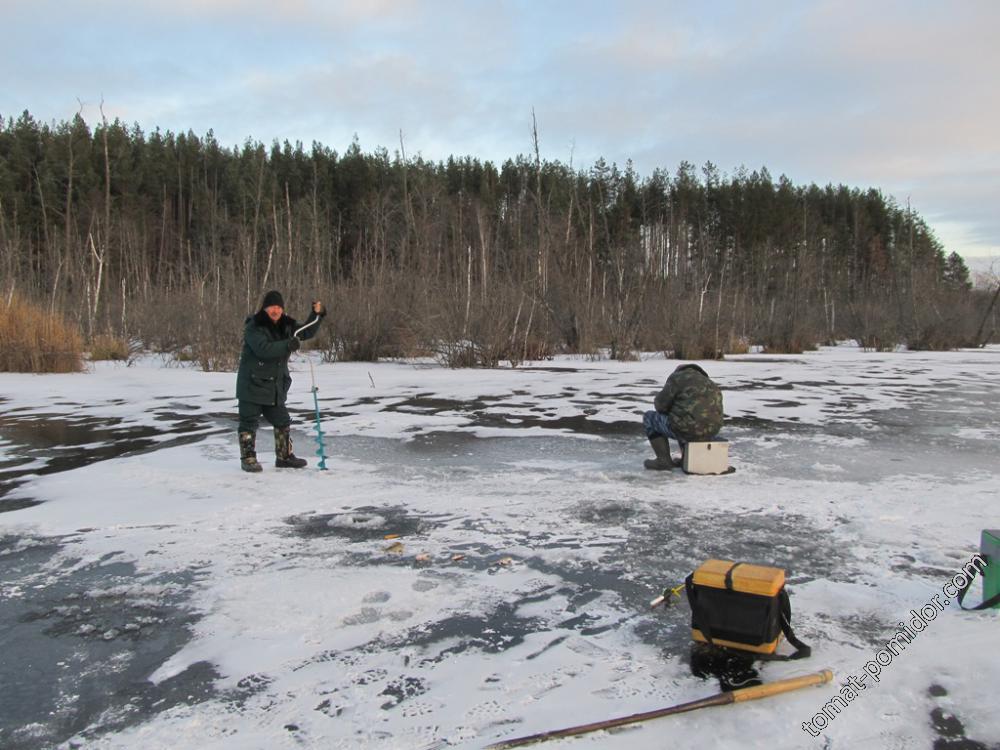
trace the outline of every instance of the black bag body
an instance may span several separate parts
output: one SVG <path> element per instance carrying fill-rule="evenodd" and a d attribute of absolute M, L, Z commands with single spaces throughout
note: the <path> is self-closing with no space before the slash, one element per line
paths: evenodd
<path fill-rule="evenodd" d="M 790 605 L 785 586 L 785 572 L 777 568 L 713 559 L 705 562 L 686 579 L 686 590 L 692 613 L 692 637 L 696 641 L 753 653 L 769 659 L 802 658 L 810 655 L 810 649 L 795 637 L 790 624 Z M 796 649 L 796 653 L 788 658 L 775 655 L 783 634 Z"/>

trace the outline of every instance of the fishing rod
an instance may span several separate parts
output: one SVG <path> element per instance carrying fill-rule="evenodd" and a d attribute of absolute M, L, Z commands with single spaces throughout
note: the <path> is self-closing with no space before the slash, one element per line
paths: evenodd
<path fill-rule="evenodd" d="M 832 670 L 823 670 L 815 673 L 780 680 L 756 686 L 721 692 L 708 697 L 672 706 L 602 721 L 549 731 L 503 741 L 488 746 L 486 750 L 501 750 L 608 729 L 671 715 L 692 711 L 711 706 L 719 706 L 765 698 L 811 686 L 823 685 L 833 680 Z"/>

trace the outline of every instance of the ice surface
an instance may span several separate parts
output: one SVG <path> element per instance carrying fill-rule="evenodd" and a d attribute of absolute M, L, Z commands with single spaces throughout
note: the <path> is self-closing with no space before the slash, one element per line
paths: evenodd
<path fill-rule="evenodd" d="M 702 364 L 724 387 L 733 476 L 703 477 L 645 472 L 641 414 L 676 363 L 652 355 L 630 364 L 567 357 L 514 370 L 446 370 L 426 363 L 316 364 L 329 471 L 273 469 L 268 430 L 257 439 L 263 474 L 240 473 L 235 442 L 234 375 L 171 367 L 152 359 L 129 368 L 103 363 L 80 375 L 0 376 L 0 595 L 0 747 L 394 748 L 479 747 L 508 737 L 657 708 L 715 693 L 720 684 L 691 674 L 687 604 L 650 613 L 647 602 L 710 556 L 782 566 L 788 571 L 796 632 L 815 649 L 809 661 L 761 665 L 765 681 L 828 666 L 842 679 L 861 671 L 911 611 L 927 603 L 975 551 L 981 528 L 999 525 L 1000 348 L 942 353 L 873 353 L 838 346 L 792 357 L 750 355 Z M 830 687 L 667 719 L 651 725 L 564 742 L 601 748 L 721 747 L 930 747 L 938 740 L 985 748 L 1000 741 L 1000 719 L 983 696 L 996 694 L 997 612 L 963 613 L 951 603 L 817 739 L 800 729 L 835 692 Z M 295 357 L 291 405 L 297 454 L 312 457 L 312 402 L 305 359 Z"/>

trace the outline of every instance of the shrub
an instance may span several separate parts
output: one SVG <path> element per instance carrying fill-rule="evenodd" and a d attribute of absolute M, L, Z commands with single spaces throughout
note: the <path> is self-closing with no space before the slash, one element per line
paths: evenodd
<path fill-rule="evenodd" d="M 674 359 L 689 360 L 709 360 L 722 358 L 722 352 L 715 348 L 714 335 L 708 332 L 700 332 L 694 330 L 689 332 L 682 332 L 675 335 L 671 352 Z"/>
<path fill-rule="evenodd" d="M 908 349 L 916 351 L 945 351 L 974 345 L 972 335 L 967 332 L 969 321 L 944 320 L 922 322 L 906 339 Z"/>
<path fill-rule="evenodd" d="M 857 340 L 863 349 L 871 351 L 893 351 L 902 341 L 897 318 L 888 302 L 881 300 L 863 300 L 849 305 L 849 324 L 846 332 L 849 337 Z"/>
<path fill-rule="evenodd" d="M 750 352 L 750 340 L 746 336 L 742 336 L 731 334 L 728 338 L 724 351 L 727 354 L 746 354 Z"/>
<path fill-rule="evenodd" d="M 736 303 L 713 292 L 707 298 L 697 291 L 686 290 L 677 285 L 666 286 L 653 295 L 657 303 L 649 306 L 644 319 L 647 331 L 642 340 L 645 349 L 651 351 L 659 350 L 669 357 L 687 360 L 705 360 L 722 359 L 727 350 L 738 352 L 737 324 L 733 320 Z"/>
<path fill-rule="evenodd" d="M 241 350 L 241 337 L 236 335 L 230 335 L 199 339 L 194 346 L 194 356 L 201 370 L 207 372 L 232 372 L 237 369 Z"/>
<path fill-rule="evenodd" d="M 976 329 L 982 319 L 976 312 L 974 296 L 953 291 L 935 295 L 927 294 L 922 296 L 914 311 L 914 318 L 906 337 L 907 347 L 913 350 L 925 350 L 940 351 L 976 345 Z"/>
<path fill-rule="evenodd" d="M 481 364 L 481 357 L 475 345 L 471 342 L 443 342 L 435 351 L 435 357 L 439 363 L 452 369 L 467 368 L 472 368 Z"/>
<path fill-rule="evenodd" d="M 826 337 L 826 324 L 818 310 L 807 308 L 799 298 L 787 297 L 773 297 L 767 308 L 766 314 L 759 319 L 753 339 L 763 345 L 763 352 L 777 354 L 800 354 L 806 351 L 815 351 L 818 343 Z"/>
<path fill-rule="evenodd" d="M 544 309 L 520 288 L 512 284 L 498 284 L 487 297 L 477 296 L 470 298 L 443 290 L 436 295 L 436 305 L 424 320 L 425 340 L 432 342 L 430 346 L 439 362 L 451 368 L 479 367 L 494 368 L 506 361 L 515 368 L 525 361 L 552 358 L 552 348 Z"/>
<path fill-rule="evenodd" d="M 90 361 L 129 361 L 132 355 L 132 351 L 128 341 L 110 334 L 96 335 L 90 345 Z"/>
<path fill-rule="evenodd" d="M 0 303 L 0 371 L 44 373 L 78 372 L 83 369 L 83 354 L 82 337 L 78 329 L 70 324 L 60 315 L 49 312 L 37 305 L 20 299 L 17 295 L 12 295 L 5 305 Z"/>
<path fill-rule="evenodd" d="M 405 279 L 387 276 L 376 281 L 347 282 L 332 301 L 327 332 L 321 334 L 324 341 L 328 341 L 327 358 L 340 361 L 377 361 L 381 358 L 407 356 L 414 344 L 402 312 L 409 294 Z"/>
<path fill-rule="evenodd" d="M 763 353 L 768 354 L 800 354 L 806 351 L 815 351 L 817 347 L 815 339 L 806 336 L 800 332 L 790 332 L 783 335 L 780 334 L 765 340 L 763 344 Z"/>
<path fill-rule="evenodd" d="M 247 315 L 246 298 L 242 294 L 204 289 L 196 285 L 189 288 L 156 292 L 131 315 L 132 331 L 150 350 L 170 355 L 176 363 L 195 363 L 202 371 L 236 371 L 242 346 L 243 323 Z"/>

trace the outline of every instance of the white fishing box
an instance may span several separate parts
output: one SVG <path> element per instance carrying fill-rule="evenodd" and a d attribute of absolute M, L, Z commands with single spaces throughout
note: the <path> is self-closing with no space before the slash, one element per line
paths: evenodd
<path fill-rule="evenodd" d="M 729 465 L 728 442 L 724 440 L 716 440 L 704 442 L 687 442 L 684 452 L 682 465 L 683 471 L 689 474 L 724 474 L 729 472 Z"/>

